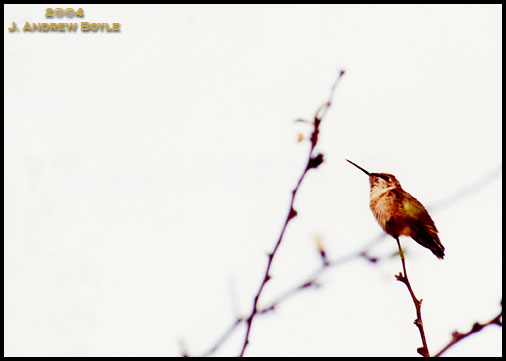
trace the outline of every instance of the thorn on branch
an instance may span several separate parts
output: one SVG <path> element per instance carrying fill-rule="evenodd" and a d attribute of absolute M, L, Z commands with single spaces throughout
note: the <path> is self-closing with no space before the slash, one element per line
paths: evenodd
<path fill-rule="evenodd" d="M 475 324 L 474 322 L 473 328 L 472 326 L 471 332 L 476 332 L 480 331 L 483 327 L 482 325 L 477 322 Z"/>
<path fill-rule="evenodd" d="M 395 276 L 397 280 L 402 282 L 404 283 L 406 282 L 404 277 L 401 271 L 400 273 L 395 275 Z"/>
<path fill-rule="evenodd" d="M 288 217 L 288 221 L 297 216 L 297 214 L 298 214 L 296 210 L 292 207 L 290 210 L 289 216 Z"/>
<path fill-rule="evenodd" d="M 429 357 L 429 355 L 427 349 L 424 347 L 419 347 L 418 349 L 417 347 L 417 352 L 424 357 Z"/>
<path fill-rule="evenodd" d="M 307 169 L 316 168 L 321 164 L 322 164 L 324 160 L 323 158 L 323 154 L 319 153 L 319 154 L 311 158 L 308 163 Z"/>

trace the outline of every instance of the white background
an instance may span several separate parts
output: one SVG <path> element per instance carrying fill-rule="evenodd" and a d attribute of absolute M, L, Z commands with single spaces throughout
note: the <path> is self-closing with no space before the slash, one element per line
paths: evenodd
<path fill-rule="evenodd" d="M 443 262 L 408 238 L 403 238 L 409 275 L 417 296 L 424 299 L 422 311 L 429 348 L 434 355 L 450 340 L 453 330 L 468 331 L 475 321 L 486 322 L 499 312 L 502 295 L 501 216 L 502 19 L 500 6 L 370 6 L 185 6 L 69 5 L 6 5 L 4 19 L 5 101 L 4 142 L 5 356 L 179 356 L 184 349 L 192 356 L 206 352 L 237 316 L 247 315 L 288 209 L 291 192 L 305 163 L 309 142 L 297 143 L 297 133 L 310 134 L 310 126 L 293 120 L 310 119 L 326 98 L 339 68 L 347 71 L 336 91 L 334 103 L 322 125 L 318 151 L 325 153 L 325 164 L 307 175 L 295 204 L 299 216 L 289 225 L 260 304 L 265 305 L 290 288 L 304 281 L 321 263 L 314 241 L 320 235 L 331 260 L 359 251 L 382 232 L 369 210 L 369 184 L 366 176 L 343 160 L 349 158 L 368 170 L 395 174 L 405 189 L 429 208 L 447 252 Z M 421 341 L 414 323 L 415 310 L 405 286 L 393 278 L 401 269 L 394 239 L 384 238 L 370 253 L 385 260 L 376 265 L 360 260 L 328 270 L 319 280 L 323 287 L 296 294 L 274 312 L 255 319 L 246 356 L 415 356 Z M 46 7 L 83 7 L 87 22 L 120 22 L 121 33 L 9 33 L 11 22 L 49 22 L 44 16 Z M 501 328 L 492 326 L 454 346 L 446 356 L 502 356 Z M 245 329 L 241 326 L 216 354 L 238 356 Z M 81 22 L 64 18 L 57 22 Z"/>

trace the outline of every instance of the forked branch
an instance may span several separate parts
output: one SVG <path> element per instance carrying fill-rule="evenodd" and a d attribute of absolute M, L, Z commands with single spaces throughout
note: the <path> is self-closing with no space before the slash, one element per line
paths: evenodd
<path fill-rule="evenodd" d="M 259 313 L 258 304 L 260 297 L 265 286 L 271 278 L 270 271 L 273 261 L 278 249 L 282 242 L 288 223 L 298 214 L 293 206 L 297 193 L 302 182 L 307 173 L 310 169 L 317 168 L 323 161 L 323 154 L 314 155 L 314 151 L 318 141 L 320 123 L 322 121 L 331 105 L 332 100 L 337 84 L 345 72 L 341 70 L 332 87 L 328 99 L 318 110 L 315 115 L 313 122 L 313 131 L 310 138 L 311 144 L 309 153 L 306 165 L 295 187 L 292 192 L 292 195 L 287 216 L 276 243 L 272 251 L 268 255 L 268 260 L 265 272 L 260 286 L 254 298 L 252 309 L 246 320 L 247 327 L 240 355 L 243 356 L 249 343 L 249 337 L 254 318 Z"/>

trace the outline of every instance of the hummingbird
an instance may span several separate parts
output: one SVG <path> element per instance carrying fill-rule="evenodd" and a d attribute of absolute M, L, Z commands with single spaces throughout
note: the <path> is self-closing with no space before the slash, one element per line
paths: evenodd
<path fill-rule="evenodd" d="M 425 207 L 414 197 L 410 194 L 403 190 L 399 182 L 394 175 L 385 173 L 371 173 L 351 161 L 346 159 L 350 163 L 362 171 L 369 176 L 370 186 L 370 207 L 378 223 L 385 232 L 393 237 L 398 241 L 398 237 L 402 235 L 410 237 L 424 247 L 429 249 L 438 259 L 443 259 L 445 249 L 438 236 L 438 231 L 433 221 Z"/>

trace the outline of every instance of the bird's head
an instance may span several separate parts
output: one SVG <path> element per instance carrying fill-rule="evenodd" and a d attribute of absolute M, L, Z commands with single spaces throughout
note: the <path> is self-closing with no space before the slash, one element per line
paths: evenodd
<path fill-rule="evenodd" d="M 401 188 L 400 184 L 394 175 L 386 173 L 371 173 L 354 163 L 348 160 L 347 161 L 362 171 L 369 176 L 370 183 L 371 189 L 374 188 L 384 189 L 392 187 Z"/>
<path fill-rule="evenodd" d="M 394 175 L 385 173 L 371 173 L 370 172 L 369 177 L 371 188 L 375 187 L 379 187 L 380 189 L 391 188 L 389 187 L 401 188 L 401 186 L 399 182 Z"/>

